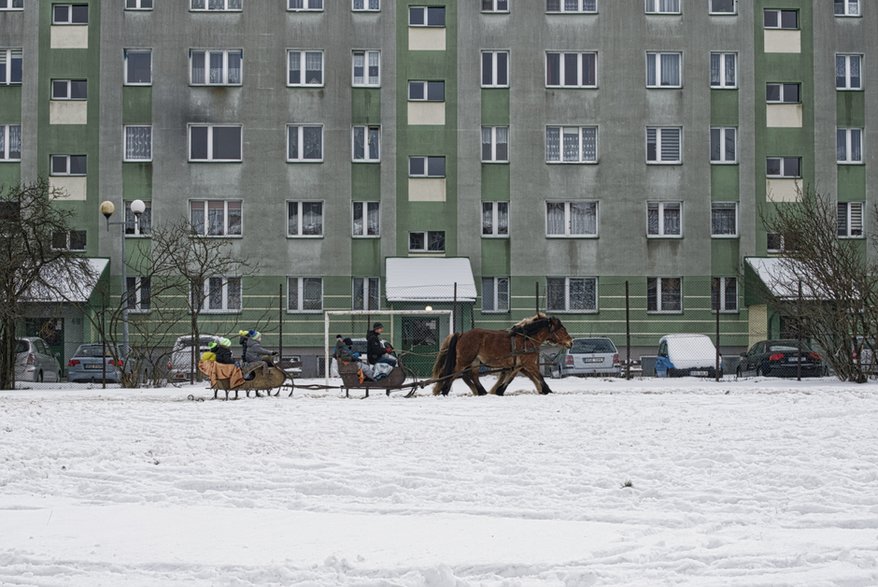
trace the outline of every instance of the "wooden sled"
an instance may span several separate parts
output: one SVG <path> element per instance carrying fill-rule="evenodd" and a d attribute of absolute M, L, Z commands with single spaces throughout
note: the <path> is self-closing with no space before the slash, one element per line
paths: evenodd
<path fill-rule="evenodd" d="M 228 400 L 230 391 L 234 391 L 235 395 L 234 399 L 238 399 L 240 390 L 246 392 L 246 396 L 250 398 L 250 391 L 254 391 L 257 398 L 260 397 L 259 391 L 264 391 L 271 395 L 271 390 L 277 390 L 277 394 L 287 378 L 287 374 L 281 369 L 275 366 L 268 366 L 268 373 L 263 373 L 263 367 L 258 367 L 253 371 L 254 377 L 250 380 L 244 380 L 240 385 L 233 387 L 230 378 L 218 377 L 212 381 L 212 386 L 214 390 L 214 399 L 217 399 L 218 390 L 223 390 L 225 393 L 225 399 Z"/>
<path fill-rule="evenodd" d="M 407 375 L 406 371 L 401 364 L 397 364 L 387 376 L 377 381 L 366 379 L 360 382 L 358 373 L 359 367 L 357 362 L 339 362 L 338 371 L 343 383 L 343 387 L 345 390 L 345 397 L 349 397 L 349 389 L 361 389 L 365 390 L 365 398 L 369 397 L 369 393 L 370 389 L 380 389 L 385 391 L 388 396 L 392 390 L 403 388 Z"/>

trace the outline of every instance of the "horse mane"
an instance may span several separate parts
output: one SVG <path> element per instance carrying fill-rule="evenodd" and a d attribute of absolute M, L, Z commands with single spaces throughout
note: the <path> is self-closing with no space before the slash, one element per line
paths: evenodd
<path fill-rule="evenodd" d="M 551 319 L 545 314 L 539 311 L 535 316 L 529 317 L 521 320 L 508 329 L 510 335 L 522 334 L 526 336 L 530 336 L 545 328 L 547 324 Z"/>

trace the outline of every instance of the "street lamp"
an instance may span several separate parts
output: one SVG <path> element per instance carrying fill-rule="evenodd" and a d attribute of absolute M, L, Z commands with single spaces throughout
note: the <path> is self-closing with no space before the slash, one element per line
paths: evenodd
<path fill-rule="evenodd" d="M 129 340 L 128 317 L 129 304 L 127 288 L 127 280 L 125 246 L 125 230 L 126 220 L 111 222 L 110 219 L 115 211 L 115 206 L 112 201 L 107 200 L 100 203 L 100 212 L 106 219 L 108 232 L 111 225 L 119 225 L 123 226 L 121 233 L 121 267 L 123 304 L 122 308 L 123 346 L 122 355 L 127 364 L 127 355 L 129 347 Z M 135 199 L 130 203 L 130 208 L 135 217 L 135 226 L 139 222 L 139 218 L 146 211 L 146 205 L 141 199 Z"/>

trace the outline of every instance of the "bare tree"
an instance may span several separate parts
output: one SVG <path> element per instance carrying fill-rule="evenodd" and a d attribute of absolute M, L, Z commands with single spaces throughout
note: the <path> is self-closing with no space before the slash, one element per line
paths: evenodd
<path fill-rule="evenodd" d="M 76 299 L 87 293 L 83 288 L 85 283 L 91 282 L 97 278 L 87 258 L 70 252 L 71 227 L 67 223 L 68 213 L 52 204 L 54 200 L 63 200 L 67 193 L 49 186 L 46 180 L 41 178 L 32 183 L 9 186 L 0 193 L 0 389 L 13 389 L 15 382 L 15 327 L 18 320 L 23 317 L 23 304 L 44 301 L 62 301 Z"/>

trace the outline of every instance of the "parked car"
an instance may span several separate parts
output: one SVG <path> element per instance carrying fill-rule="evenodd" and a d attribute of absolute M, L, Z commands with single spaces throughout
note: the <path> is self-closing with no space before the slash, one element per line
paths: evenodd
<path fill-rule="evenodd" d="M 717 350 L 709 336 L 698 334 L 674 334 L 663 336 L 660 340 L 656 359 L 655 372 L 658 377 L 694 376 L 713 377 L 717 375 L 716 365 L 717 357 Z M 719 377 L 723 376 L 722 357 L 719 357 Z"/>
<path fill-rule="evenodd" d="M 549 375 L 554 378 L 570 376 L 599 375 L 619 375 L 621 371 L 618 351 L 616 346 L 611 339 L 604 337 L 589 337 L 587 338 L 575 338 L 571 347 L 555 355 L 549 366 Z"/>
<path fill-rule="evenodd" d="M 36 337 L 23 337 L 16 339 L 15 353 L 16 352 L 15 375 L 16 381 L 42 382 L 47 381 L 59 382 L 62 374 L 59 362 L 56 356 L 52 355 L 47 345 L 43 339 Z"/>
<path fill-rule="evenodd" d="M 811 349 L 807 343 L 802 342 L 800 347 L 797 340 L 766 340 L 754 344 L 746 353 L 742 353 L 736 372 L 738 376 L 748 373 L 754 373 L 758 376 L 796 377 L 799 372 L 804 376 L 823 376 L 826 372 L 826 368 L 819 354 Z"/>
<path fill-rule="evenodd" d="M 193 336 L 182 336 L 178 337 L 172 350 L 170 358 L 168 362 L 168 379 L 170 382 L 179 381 L 188 381 L 193 373 L 192 366 L 192 350 L 193 346 L 192 341 Z M 213 341 L 219 342 L 221 337 L 214 335 L 205 335 L 203 334 L 199 336 L 199 348 L 194 360 L 195 370 L 202 353 L 208 350 L 208 344 Z M 239 358 L 240 352 L 236 353 L 234 347 L 232 350 L 234 357 Z"/>
<path fill-rule="evenodd" d="M 103 381 L 117 383 L 121 381 L 123 369 L 123 359 L 115 360 L 112 347 L 107 346 L 105 350 L 103 343 L 86 343 L 79 346 L 67 362 L 67 381 L 72 382 L 99 382 Z M 116 356 L 120 356 L 117 351 Z"/>

